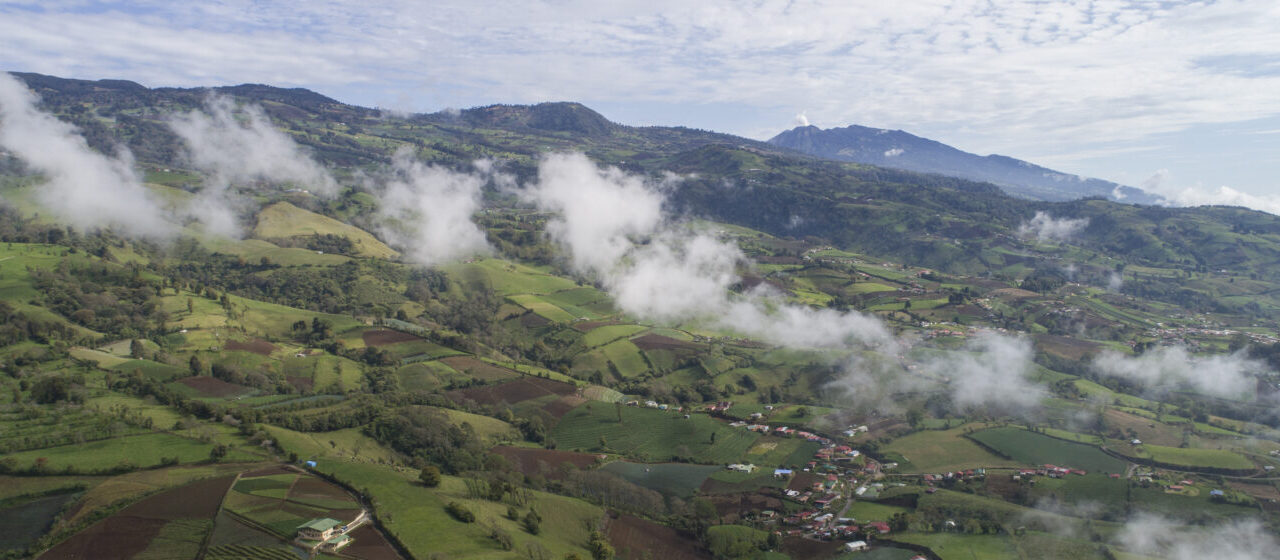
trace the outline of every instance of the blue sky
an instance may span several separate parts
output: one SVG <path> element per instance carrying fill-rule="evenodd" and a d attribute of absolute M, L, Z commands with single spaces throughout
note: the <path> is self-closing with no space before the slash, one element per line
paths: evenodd
<path fill-rule="evenodd" d="M 615 2 L 564 0 L 516 2 L 455 1 L 395 2 L 230 0 L 213 2 L 0 0 L 0 69 L 41 72 L 65 77 L 130 79 L 152 87 L 258 83 L 309 88 L 349 103 L 408 111 L 556 100 L 579 100 L 618 122 L 636 125 L 683 125 L 765 139 L 802 121 L 826 128 L 852 124 L 901 129 L 981 154 L 1002 153 L 1065 171 L 1152 189 L 1186 203 L 1234 203 L 1280 212 L 1280 3 L 1272 1 L 1175 2 L 1110 0 L 1068 2 L 976 1 L 747 1 L 731 0 Z"/>

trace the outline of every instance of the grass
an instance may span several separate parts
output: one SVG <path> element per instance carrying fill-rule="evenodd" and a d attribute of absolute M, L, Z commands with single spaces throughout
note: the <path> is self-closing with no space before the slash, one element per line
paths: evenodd
<path fill-rule="evenodd" d="M 367 232 L 358 228 L 325 216 L 299 208 L 287 202 L 278 202 L 262 209 L 257 216 L 257 223 L 253 231 L 253 236 L 266 239 L 298 237 L 303 237 L 321 234 L 329 234 L 346 238 L 352 242 L 355 254 L 359 256 L 386 259 L 395 259 L 399 254 Z"/>
<path fill-rule="evenodd" d="M 479 259 L 470 263 L 456 263 L 440 267 L 452 277 L 461 280 L 482 282 L 501 296 L 520 294 L 546 295 L 579 288 L 573 281 L 544 272 L 528 266 L 499 259 Z"/>
<path fill-rule="evenodd" d="M 790 438 L 776 438 L 766 436 L 757 441 L 747 452 L 743 460 L 757 465 L 778 467 L 785 466 L 795 467 L 803 465 L 812 460 L 814 455 L 820 448 L 820 444 L 800 439 Z"/>
<path fill-rule="evenodd" d="M 329 432 L 313 433 L 300 432 L 264 424 L 262 426 L 272 437 L 283 450 L 297 453 L 300 458 L 308 459 L 326 457 L 354 458 L 362 461 L 385 462 L 398 461 L 399 455 L 392 450 L 385 448 L 375 440 L 364 435 L 359 428 L 348 428 Z"/>
<path fill-rule="evenodd" d="M 601 470 L 615 474 L 634 484 L 665 494 L 683 497 L 691 496 L 710 475 L 724 469 L 719 466 L 666 463 L 650 464 L 615 461 L 601 467 Z"/>
<path fill-rule="evenodd" d="M 892 536 L 892 540 L 907 543 L 926 546 L 943 560 L 972 560 L 976 558 L 987 560 L 1018 559 L 1019 555 L 1008 538 L 994 535 L 976 535 L 952 533 L 905 533 Z"/>
<path fill-rule="evenodd" d="M 176 558 L 191 558 L 198 557 L 206 536 L 213 530 L 213 519 L 175 519 L 166 523 L 143 551 L 132 557 L 133 560 L 166 560 Z"/>
<path fill-rule="evenodd" d="M 897 439 L 884 447 L 885 451 L 896 453 L 906 459 L 909 463 L 900 465 L 899 472 L 927 472 L 934 473 L 984 467 L 1012 466 L 1017 463 L 996 455 L 965 437 L 965 430 L 974 426 L 968 425 L 945 430 L 924 430 Z"/>
<path fill-rule="evenodd" d="M 39 458 L 46 458 L 48 470 L 56 472 L 72 467 L 82 472 L 91 472 L 129 464 L 142 468 L 160 465 L 162 458 L 176 456 L 182 464 L 208 460 L 213 445 L 165 433 L 150 433 L 91 442 L 18 452 L 9 455 L 21 469 L 30 466 Z M 259 458 L 233 448 L 224 459 L 225 462 L 252 461 Z"/>
<path fill-rule="evenodd" d="M 1104 453 L 1097 448 L 1089 445 L 1067 442 L 1044 435 L 1013 427 L 1002 427 L 980 431 L 968 436 L 1016 461 L 1031 465 L 1051 464 L 1101 473 L 1124 473 L 1125 462 Z"/>
<path fill-rule="evenodd" d="M 629 337 L 647 330 L 647 327 L 629 324 L 621 325 L 608 325 L 596 328 L 585 334 L 582 338 L 583 344 L 588 348 L 595 348 L 619 339 Z"/>
<path fill-rule="evenodd" d="M 440 408 L 436 409 L 447 415 L 452 423 L 459 426 L 465 424 L 470 425 L 477 437 L 486 442 L 508 442 L 521 440 L 520 435 L 514 427 L 506 422 L 490 417 L 457 410 Z"/>
<path fill-rule="evenodd" d="M 706 415 L 696 414 L 685 420 L 682 414 L 637 407 L 621 407 L 623 422 L 618 422 L 614 406 L 587 403 L 567 413 L 552 431 L 551 436 L 561 449 L 599 450 L 602 436 L 608 449 L 644 460 L 664 460 L 679 455 L 686 455 L 697 462 L 717 464 L 726 464 L 739 461 L 760 436 L 754 433 L 732 428 Z M 715 433 L 715 442 L 710 441 Z"/>
<path fill-rule="evenodd" d="M 517 295 L 510 295 L 507 299 L 519 305 L 548 320 L 558 323 L 565 323 L 575 321 L 577 317 L 536 295 L 528 294 L 519 294 Z"/>
<path fill-rule="evenodd" d="M 845 516 L 853 518 L 859 522 L 876 521 L 888 521 L 894 514 L 908 512 L 908 508 L 897 506 L 878 504 L 873 502 L 863 501 L 855 501 L 846 511 Z"/>
<path fill-rule="evenodd" d="M 623 378 L 629 378 L 637 376 L 649 370 L 648 364 L 636 346 L 628 340 L 618 340 L 604 346 L 600 349 L 617 370 Z"/>
<path fill-rule="evenodd" d="M 1243 470 L 1251 470 L 1256 468 L 1254 464 L 1243 456 L 1230 451 L 1213 449 L 1179 448 L 1144 444 L 1131 451 L 1126 451 L 1134 456 L 1172 465 L 1193 468 L 1219 468 Z"/>
<path fill-rule="evenodd" d="M 154 426 L 158 428 L 168 428 L 173 426 L 181 419 L 181 415 L 176 412 L 171 408 L 136 397 L 114 393 L 109 393 L 88 399 L 85 403 L 87 407 L 95 408 L 103 412 L 108 412 L 114 409 L 125 408 L 132 412 L 136 412 L 152 419 Z"/>
<path fill-rule="evenodd" d="M 360 463 L 335 462 L 321 465 L 319 469 L 372 498 L 379 521 L 402 543 L 414 557 L 428 558 L 435 554 L 449 558 L 508 559 L 513 553 L 500 548 L 483 525 L 495 526 L 512 536 L 515 550 L 527 550 L 531 542 L 547 548 L 553 558 L 562 558 L 572 553 L 584 558 L 591 556 L 584 548 L 588 538 L 588 527 L 594 525 L 604 515 L 601 509 L 583 501 L 536 491 L 530 492 L 530 505 L 543 515 L 540 535 L 532 536 L 515 522 L 506 518 L 508 504 L 468 498 L 464 481 L 459 478 L 446 476 L 439 488 L 429 489 L 416 482 L 417 471 Z M 467 524 L 456 521 L 444 511 L 444 504 L 455 500 L 477 515 L 478 523 Z M 529 506 L 518 506 L 519 511 L 527 511 Z"/>

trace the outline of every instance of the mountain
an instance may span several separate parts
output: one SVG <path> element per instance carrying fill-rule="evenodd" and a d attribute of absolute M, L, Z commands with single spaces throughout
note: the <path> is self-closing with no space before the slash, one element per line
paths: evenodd
<path fill-rule="evenodd" d="M 1014 196 L 1047 201 L 1062 201 L 1098 196 L 1130 203 L 1159 204 L 1163 199 L 1138 189 L 1103 180 L 1068 174 L 1002 155 L 981 156 L 899 130 L 891 130 L 852 125 L 844 128 L 821 129 L 814 126 L 799 127 L 781 133 L 769 140 L 770 144 L 825 158 L 927 173 L 934 173 L 993 183 Z"/>

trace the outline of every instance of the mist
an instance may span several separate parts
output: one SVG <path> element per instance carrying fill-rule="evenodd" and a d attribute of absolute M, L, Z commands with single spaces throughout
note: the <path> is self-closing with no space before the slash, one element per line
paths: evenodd
<path fill-rule="evenodd" d="M 81 229 L 109 228 L 131 236 L 164 237 L 176 231 L 178 227 L 167 219 L 164 209 L 145 186 L 134 168 L 131 154 L 123 147 L 114 159 L 92 150 L 76 128 L 36 108 L 38 97 L 23 82 L 6 73 L 0 73 L 0 144 L 32 169 L 42 174 L 47 181 L 38 187 L 37 200 L 63 220 Z"/>
<path fill-rule="evenodd" d="M 255 105 L 238 106 L 227 96 L 211 95 L 206 99 L 205 110 L 176 115 L 169 119 L 169 126 L 186 144 L 186 158 L 192 166 L 206 174 L 203 188 L 192 201 L 186 213 L 204 224 L 206 231 L 236 238 L 241 231 L 237 216 L 248 207 L 247 201 L 235 195 L 231 188 L 235 186 L 258 188 L 264 183 L 275 185 L 286 184 L 325 197 L 336 194 L 339 186 L 326 169 L 309 156 L 286 134 L 273 127 L 270 120 L 261 108 Z"/>
<path fill-rule="evenodd" d="M 1091 365 L 1095 370 L 1105 375 L 1125 379 L 1147 388 L 1188 386 L 1203 394 L 1227 398 L 1238 398 L 1252 392 L 1256 386 L 1255 375 L 1268 370 L 1263 363 L 1248 359 L 1243 352 L 1226 355 L 1194 356 L 1182 346 L 1163 346 L 1149 350 L 1140 356 L 1130 357 L 1114 351 L 1106 351 L 1097 356 Z"/>
<path fill-rule="evenodd" d="M 1045 212 L 1037 211 L 1031 220 L 1020 225 L 1017 231 L 1020 237 L 1034 237 L 1040 241 L 1065 241 L 1074 237 L 1082 231 L 1089 223 L 1088 218 L 1075 219 L 1061 218 L 1056 218 Z"/>
<path fill-rule="evenodd" d="M 416 161 L 409 149 L 401 149 L 394 155 L 392 168 L 382 180 L 383 186 L 372 188 L 379 195 L 379 214 L 385 219 L 380 234 L 392 245 L 397 247 L 408 260 L 426 266 L 432 266 L 462 257 L 491 252 L 484 233 L 471 219 L 481 206 L 481 189 L 493 174 L 492 167 L 485 162 L 477 162 L 475 173 L 461 173 Z"/>
<path fill-rule="evenodd" d="M 962 409 L 987 408 L 1013 414 L 1027 413 L 1036 407 L 1047 394 L 1043 387 L 1029 379 L 1033 369 L 1034 349 L 1028 338 L 1004 336 L 993 332 L 985 332 L 968 342 L 963 351 L 950 353 L 946 358 L 934 360 L 926 364 L 926 370 L 949 379 L 954 403 Z"/>
<path fill-rule="evenodd" d="M 1248 560 L 1274 558 L 1279 543 L 1257 519 L 1245 519 L 1225 522 L 1219 525 L 1206 527 L 1188 527 L 1156 515 L 1142 513 L 1127 522 L 1116 538 L 1118 544 L 1131 552 L 1171 560 L 1201 560 L 1205 558 L 1217 558 L 1235 560 Z"/>

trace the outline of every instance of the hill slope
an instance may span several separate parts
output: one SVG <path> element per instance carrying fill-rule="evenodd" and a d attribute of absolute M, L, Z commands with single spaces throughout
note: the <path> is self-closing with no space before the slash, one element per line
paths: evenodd
<path fill-rule="evenodd" d="M 1024 161 L 1000 155 L 981 156 L 899 130 L 888 130 L 852 125 L 844 128 L 821 129 L 814 126 L 799 127 L 781 133 L 769 140 L 770 144 L 825 158 L 927 173 L 936 173 L 996 184 L 1015 196 L 1041 200 L 1060 201 L 1096 196 L 1133 203 L 1154 204 L 1161 200 L 1138 189 L 1098 179 L 1085 178 L 1052 170 Z"/>

